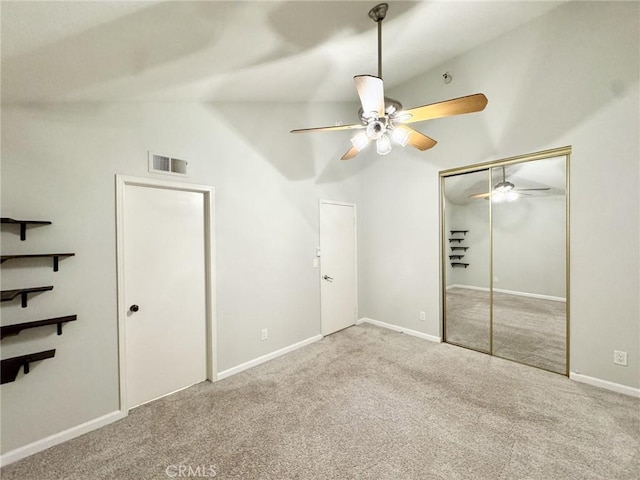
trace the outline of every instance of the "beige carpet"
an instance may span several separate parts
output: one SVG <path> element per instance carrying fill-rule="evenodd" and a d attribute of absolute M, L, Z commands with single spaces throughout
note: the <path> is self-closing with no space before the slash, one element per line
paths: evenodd
<path fill-rule="evenodd" d="M 180 470 L 219 479 L 367 479 L 384 480 L 475 479 L 612 480 L 637 479 L 640 466 L 640 400 L 570 381 L 562 376 L 446 344 L 438 344 L 364 324 L 344 330 L 300 350 L 214 384 L 206 382 L 136 409 L 125 419 L 1 469 L 2 480 L 91 479 L 176 479 Z"/>
<path fill-rule="evenodd" d="M 563 302 L 519 296 L 494 291 L 493 326 L 493 354 L 502 357 L 562 374 L 566 373 L 566 304 Z M 447 317 L 446 340 L 452 343 L 489 352 L 489 292 L 460 288 L 449 288 L 447 292 Z"/>

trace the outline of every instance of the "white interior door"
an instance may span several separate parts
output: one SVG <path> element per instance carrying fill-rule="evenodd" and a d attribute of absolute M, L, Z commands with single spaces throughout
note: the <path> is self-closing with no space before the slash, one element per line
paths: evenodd
<path fill-rule="evenodd" d="M 356 267 L 357 263 L 356 248 L 356 205 L 333 202 L 321 201 L 320 206 L 321 293 L 321 312 L 322 334 L 327 335 L 355 324 L 357 316 L 357 284 Z"/>
<path fill-rule="evenodd" d="M 127 407 L 131 408 L 207 379 L 207 304 L 205 288 L 207 284 L 205 194 L 198 192 L 125 184 L 123 222 L 125 330 Z"/>

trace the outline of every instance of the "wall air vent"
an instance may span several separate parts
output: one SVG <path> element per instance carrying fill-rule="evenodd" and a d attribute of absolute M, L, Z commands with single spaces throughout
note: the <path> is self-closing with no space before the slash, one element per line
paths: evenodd
<path fill-rule="evenodd" d="M 148 152 L 149 172 L 153 173 L 157 173 L 186 176 L 188 172 L 187 171 L 188 161 L 167 156 L 155 154 L 151 152 Z"/>

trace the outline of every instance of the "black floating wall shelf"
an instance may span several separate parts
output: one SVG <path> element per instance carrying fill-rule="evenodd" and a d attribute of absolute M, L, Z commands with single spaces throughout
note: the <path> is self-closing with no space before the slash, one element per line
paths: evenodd
<path fill-rule="evenodd" d="M 69 322 L 77 320 L 77 315 L 70 315 L 68 316 L 47 319 L 4 326 L 0 327 L 0 338 L 3 338 L 7 336 L 16 335 L 23 330 L 45 326 L 50 325 L 57 325 L 57 334 L 62 335 L 62 327 L 63 323 Z"/>
<path fill-rule="evenodd" d="M 1 360 L 1 384 L 14 382 L 21 367 L 24 367 L 24 373 L 29 374 L 29 363 L 35 362 L 49 358 L 53 358 L 55 355 L 55 349 L 35 353 Z"/>
<path fill-rule="evenodd" d="M 36 293 L 41 292 L 53 290 L 54 286 L 43 286 L 41 287 L 35 287 L 1 291 L 1 302 L 11 301 L 17 297 L 17 296 L 21 296 L 21 302 L 22 308 L 27 308 L 27 300 L 28 294 Z"/>
<path fill-rule="evenodd" d="M 465 256 L 468 247 L 462 245 L 462 242 L 466 240 L 466 236 L 469 230 L 461 229 L 449 229 L 451 235 L 449 239 L 450 250 L 455 253 L 449 254 L 450 263 L 452 268 L 458 267 L 458 268 L 462 267 L 466 269 L 469 265 L 469 263 L 465 263 L 461 261 Z"/>
<path fill-rule="evenodd" d="M 52 253 L 50 254 L 31 254 L 9 255 L 2 255 L 0 260 L 0 264 L 1 264 L 8 260 L 22 259 L 39 258 L 53 258 L 53 269 L 56 273 L 59 269 L 59 259 L 74 256 L 76 253 Z"/>
<path fill-rule="evenodd" d="M 49 225 L 53 222 L 48 221 L 26 220 L 16 220 L 11 218 L 5 217 L 1 217 L 1 224 L 15 224 L 20 226 L 20 237 L 22 241 L 26 240 L 26 229 L 27 225 Z"/>

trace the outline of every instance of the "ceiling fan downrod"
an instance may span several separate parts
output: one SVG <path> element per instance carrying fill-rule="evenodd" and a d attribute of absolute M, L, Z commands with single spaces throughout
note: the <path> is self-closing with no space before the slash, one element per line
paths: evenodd
<path fill-rule="evenodd" d="M 378 72 L 377 74 L 378 78 L 382 79 L 382 22 L 386 17 L 389 7 L 388 3 L 380 3 L 371 9 L 368 13 L 369 18 L 370 18 L 377 23 L 378 39 Z M 385 96 L 384 98 L 385 106 L 385 111 L 389 114 L 401 111 L 403 107 L 399 101 Z M 361 107 L 358 113 L 359 116 L 366 124 L 367 122 L 363 115 L 363 110 Z"/>
<path fill-rule="evenodd" d="M 388 10 L 388 3 L 381 3 L 372 8 L 369 12 L 369 17 L 377 23 L 378 31 L 378 77 L 382 79 L 382 22 L 385 18 Z"/>

